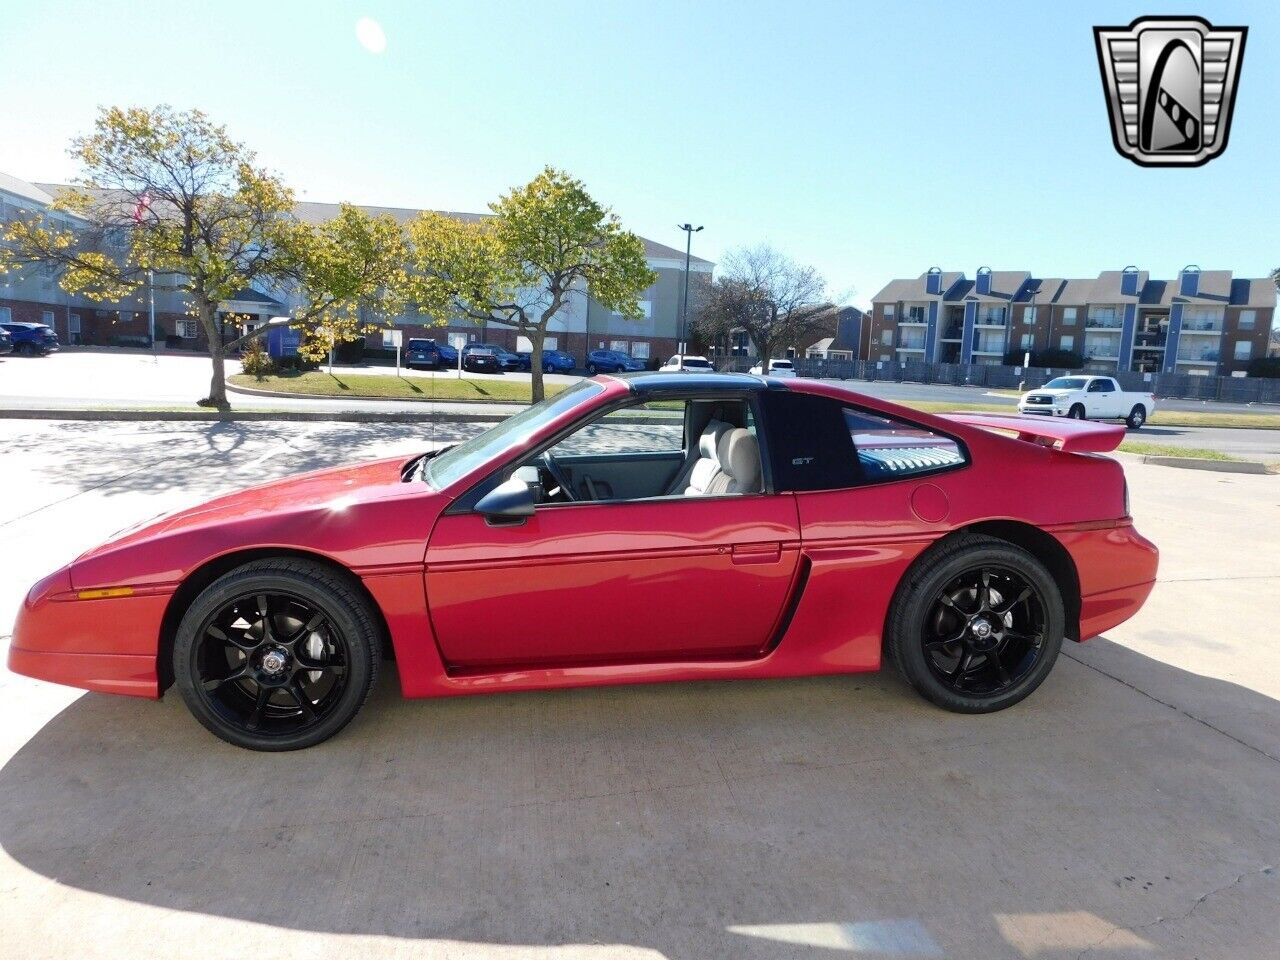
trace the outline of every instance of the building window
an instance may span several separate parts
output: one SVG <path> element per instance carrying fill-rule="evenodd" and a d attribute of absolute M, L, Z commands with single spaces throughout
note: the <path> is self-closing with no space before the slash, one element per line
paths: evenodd
<path fill-rule="evenodd" d="M 12 312 L 10 307 L 6 306 L 0 306 L 0 323 L 7 323 L 12 322 Z"/>
<path fill-rule="evenodd" d="M 652 319 L 652 301 L 644 300 L 638 303 L 639 308 L 641 315 L 644 319 Z M 623 316 L 617 311 L 613 311 L 613 316 Z"/>
<path fill-rule="evenodd" d="M 1023 322 L 1026 324 L 1034 324 L 1037 319 L 1037 307 L 1033 306 L 1024 308 L 1023 315 Z"/>
<path fill-rule="evenodd" d="M 891 304 L 884 305 L 884 317 L 889 320 L 895 316 L 895 306 Z"/>
<path fill-rule="evenodd" d="M 1246 361 L 1251 358 L 1252 344 L 1251 340 L 1236 340 L 1234 346 L 1234 359 L 1237 361 Z"/>
<path fill-rule="evenodd" d="M 917 323 L 926 323 L 925 308 L 923 305 L 910 305 L 905 308 L 904 318 L 902 322 Z"/>
<path fill-rule="evenodd" d="M 1074 346 L 1074 335 L 1062 335 L 1060 338 L 1060 349 L 1067 351 L 1073 350 Z"/>
<path fill-rule="evenodd" d="M 198 334 L 198 321 L 194 319 L 182 319 L 177 322 L 177 331 L 179 336 L 185 339 L 196 339 Z"/>
<path fill-rule="evenodd" d="M 1034 339 L 1034 334 L 1030 333 L 1023 333 L 1021 340 L 1021 348 L 1024 350 L 1029 350 L 1033 347 Z"/>
<path fill-rule="evenodd" d="M 1218 307 L 1192 306 L 1183 307 L 1181 330 L 1186 331 L 1213 332 L 1221 332 L 1223 324 L 1223 309 Z"/>
<path fill-rule="evenodd" d="M 648 341 L 636 341 L 632 343 L 631 354 L 633 358 L 645 360 L 649 359 L 650 355 L 650 345 Z"/>
<path fill-rule="evenodd" d="M 1070 326 L 1075 324 L 1076 320 L 1077 311 L 1075 307 L 1069 307 L 1063 309 L 1062 321 L 1063 325 Z"/>
<path fill-rule="evenodd" d="M 558 337 L 544 337 L 543 347 L 544 351 L 551 351 L 558 350 Z"/>
<path fill-rule="evenodd" d="M 881 341 L 882 345 L 892 345 L 893 343 L 894 332 L 892 328 L 886 328 L 882 330 L 881 337 Z"/>
<path fill-rule="evenodd" d="M 1255 329 L 1256 317 L 1256 310 L 1243 310 L 1239 312 L 1238 323 L 1238 329 L 1243 330 L 1251 330 Z"/>
<path fill-rule="evenodd" d="M 888 361 L 892 359 L 891 354 L 882 353 L 879 357 L 880 361 Z"/>
<path fill-rule="evenodd" d="M 52 327 L 54 323 L 54 311 L 50 310 L 44 310 L 42 313 L 42 323 L 47 326 Z"/>
<path fill-rule="evenodd" d="M 614 341 L 610 341 L 609 348 L 612 351 L 623 353 L 628 353 L 628 341 L 616 340 Z"/>
<path fill-rule="evenodd" d="M 395 337 L 397 331 L 390 329 L 383 329 L 381 335 L 383 348 L 396 348 Z"/>
<path fill-rule="evenodd" d="M 76 313 L 69 314 L 68 328 L 70 335 L 79 335 L 81 332 L 81 316 Z"/>

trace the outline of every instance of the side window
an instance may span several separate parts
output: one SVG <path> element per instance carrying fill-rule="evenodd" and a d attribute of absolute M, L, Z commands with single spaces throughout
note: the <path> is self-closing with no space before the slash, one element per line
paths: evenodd
<path fill-rule="evenodd" d="M 686 400 L 648 402 L 613 411 L 588 424 L 551 448 L 550 453 L 556 457 L 590 456 L 617 454 L 681 453 L 686 449 L 684 433 Z"/>
<path fill-rule="evenodd" d="M 966 461 L 964 453 L 955 440 L 922 427 L 861 410 L 844 408 L 843 415 L 865 481 L 891 480 L 931 473 L 964 465 Z"/>

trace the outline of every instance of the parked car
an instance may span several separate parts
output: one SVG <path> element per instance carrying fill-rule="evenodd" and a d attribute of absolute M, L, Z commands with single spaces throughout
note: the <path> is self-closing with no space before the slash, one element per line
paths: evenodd
<path fill-rule="evenodd" d="M 519 355 L 497 344 L 491 343 L 478 343 L 474 346 L 486 348 L 490 350 L 497 360 L 500 369 L 504 372 L 508 371 L 515 372 L 521 370 L 521 360 Z"/>
<path fill-rule="evenodd" d="M 13 341 L 11 336 L 8 331 L 0 327 L 0 356 L 7 355 L 13 352 Z"/>
<path fill-rule="evenodd" d="M 1130 429 L 1139 429 L 1149 418 L 1155 409 L 1155 398 L 1151 392 L 1121 391 L 1115 379 L 1107 376 L 1073 375 L 1052 379 L 1042 387 L 1027 392 L 1020 399 L 1017 410 L 1024 414 L 1069 417 L 1074 419 L 1113 420 L 1124 420 Z"/>
<path fill-rule="evenodd" d="M 458 364 L 458 350 L 454 347 L 446 343 L 439 343 L 437 347 L 441 361 L 443 366 L 452 368 L 456 368 Z"/>
<path fill-rule="evenodd" d="M 100 691 L 159 698 L 171 682 L 200 723 L 227 742 L 258 750 L 289 750 L 317 744 L 341 730 L 368 699 L 385 649 L 394 650 L 400 690 L 413 697 L 605 684 L 858 673 L 891 664 L 930 702 L 959 713 L 986 713 L 1019 703 L 1047 677 L 1063 644 L 1088 640 L 1127 620 L 1142 606 L 1156 581 L 1158 551 L 1133 528 L 1122 465 L 1104 455 L 1125 437 L 1121 425 L 990 414 L 931 415 L 814 380 L 769 381 L 744 374 L 657 374 L 585 380 L 452 448 L 306 473 L 224 496 L 124 531 L 35 583 L 18 609 L 8 656 L 14 673 Z M 647 440 L 621 449 L 595 426 L 630 409 L 644 415 Z M 608 619 L 564 615 L 581 610 L 631 611 Z M 953 737 L 986 735 L 962 721 L 947 728 Z"/>
<path fill-rule="evenodd" d="M 568 373 L 576 369 L 576 360 L 572 355 L 558 350 L 544 350 L 542 357 L 542 368 L 544 373 Z M 521 362 L 520 369 L 527 372 L 531 370 L 531 353 L 522 351 L 517 354 Z"/>
<path fill-rule="evenodd" d="M 797 376 L 792 360 L 783 358 L 785 359 L 774 359 L 770 361 L 769 376 L 780 378 L 796 377 Z M 749 370 L 750 374 L 763 375 L 763 363 L 758 363 Z"/>
<path fill-rule="evenodd" d="M 447 364 L 440 346 L 434 339 L 415 338 L 407 341 L 403 349 L 402 358 L 404 365 L 409 368 L 438 369 Z M 456 363 L 456 350 L 453 357 Z"/>
<path fill-rule="evenodd" d="M 608 350 L 592 350 L 587 356 L 587 372 L 593 376 L 599 373 L 636 372 L 645 370 L 645 362 L 620 351 Z"/>
<path fill-rule="evenodd" d="M 60 344 L 55 332 L 47 325 L 31 322 L 8 322 L 0 325 L 11 336 L 13 353 L 25 356 L 44 356 L 59 349 Z"/>
<path fill-rule="evenodd" d="M 501 373 L 502 369 L 497 355 L 492 347 L 483 344 L 474 343 L 466 345 L 462 353 L 462 365 L 465 370 L 474 372 Z"/>
<path fill-rule="evenodd" d="M 681 355 L 674 355 L 660 368 L 660 372 L 674 372 L 682 370 L 703 373 L 714 371 L 713 365 L 704 356 L 684 355 L 682 360 Z"/>

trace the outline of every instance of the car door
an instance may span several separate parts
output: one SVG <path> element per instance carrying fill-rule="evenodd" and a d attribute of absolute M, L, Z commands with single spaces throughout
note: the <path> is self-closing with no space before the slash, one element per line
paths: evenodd
<path fill-rule="evenodd" d="M 1098 378 L 1091 381 L 1086 392 L 1086 412 L 1088 417 L 1101 419 L 1118 417 L 1117 402 L 1118 393 L 1114 381 L 1109 378 Z"/>
<path fill-rule="evenodd" d="M 443 657 L 452 669 L 485 669 L 602 663 L 742 659 L 758 656 L 771 640 L 793 586 L 799 555 L 799 530 L 794 496 L 769 493 L 690 497 L 672 496 L 540 504 L 530 518 L 518 523 L 496 523 L 469 508 L 446 511 L 433 529 L 427 551 L 426 589 L 432 622 Z M 656 457 L 665 452 L 633 441 L 629 453 Z"/>

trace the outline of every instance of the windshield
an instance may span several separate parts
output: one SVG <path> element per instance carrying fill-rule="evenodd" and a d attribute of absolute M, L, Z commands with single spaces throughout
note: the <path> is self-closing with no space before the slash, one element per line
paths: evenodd
<path fill-rule="evenodd" d="M 1076 390 L 1083 389 L 1087 383 L 1086 379 L 1077 377 L 1060 377 L 1052 380 L 1045 384 L 1045 389 L 1065 389 Z"/>
<path fill-rule="evenodd" d="M 683 366 L 687 368 L 701 368 L 708 369 L 712 367 L 711 363 L 705 359 L 686 357 L 683 362 Z"/>
<path fill-rule="evenodd" d="M 424 339 L 412 339 L 408 341 L 408 347 L 411 349 L 429 349 L 429 344 L 433 344 L 433 341 Z"/>
<path fill-rule="evenodd" d="M 520 446 L 532 435 L 547 423 L 574 408 L 584 404 L 604 389 L 599 383 L 584 381 L 558 394 L 530 407 L 471 439 L 447 450 L 427 463 L 426 478 L 434 489 L 443 490 L 480 465 Z"/>

